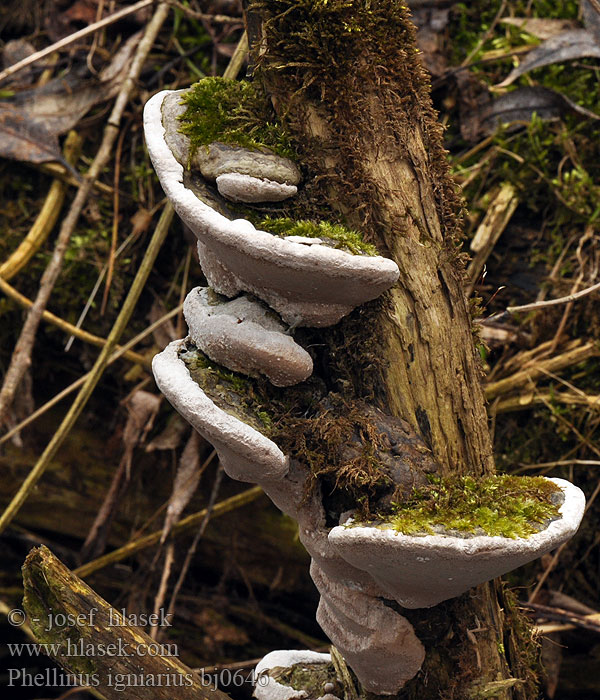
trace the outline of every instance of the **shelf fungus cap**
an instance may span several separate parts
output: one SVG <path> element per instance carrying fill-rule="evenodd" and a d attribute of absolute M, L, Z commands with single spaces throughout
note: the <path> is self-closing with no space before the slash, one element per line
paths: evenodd
<path fill-rule="evenodd" d="M 216 450 L 225 472 L 233 479 L 251 482 L 277 480 L 282 479 L 288 471 L 288 459 L 274 442 L 249 425 L 218 407 L 205 393 L 192 378 L 184 362 L 179 358 L 178 353 L 184 341 L 174 341 L 167 346 L 164 351 L 154 357 L 152 367 L 156 382 L 161 391 L 173 406 Z"/>
<path fill-rule="evenodd" d="M 169 128 L 165 130 L 165 141 L 178 162 L 200 172 L 205 179 L 216 184 L 220 194 L 230 200 L 250 203 L 280 201 L 296 194 L 301 177 L 299 169 L 290 159 L 280 156 L 265 148 L 260 150 L 217 142 L 203 146 L 191 151 L 189 138 L 175 129 L 179 119 L 186 109 L 180 100 L 185 91 L 174 91 L 166 93 L 161 105 L 162 121 L 169 124 Z"/>
<path fill-rule="evenodd" d="M 327 697 L 327 690 L 323 690 L 323 695 L 317 699 L 316 695 L 303 689 L 296 689 L 288 685 L 281 683 L 269 673 L 273 669 L 289 669 L 296 665 L 327 665 L 331 664 L 330 654 L 304 650 L 278 650 L 269 653 L 259 662 L 255 669 L 255 684 L 254 696 L 259 700 L 301 700 L 308 699 L 312 694 L 313 700 L 321 700 L 325 697 L 329 700 L 334 700 L 334 696 Z"/>
<path fill-rule="evenodd" d="M 510 538 L 498 536 L 473 536 L 461 537 L 442 534 L 417 536 L 401 534 L 391 529 L 374 526 L 337 526 L 330 531 L 329 540 L 334 550 L 349 563 L 369 573 L 388 595 L 402 606 L 410 609 L 431 607 L 443 601 L 460 595 L 472 587 L 502 575 L 542 555 L 566 541 L 575 534 L 582 519 L 585 505 L 585 497 L 580 489 L 567 481 L 554 478 L 550 479 L 563 491 L 564 501 L 559 510 L 560 517 L 550 522 L 546 528 L 525 538 Z"/>
<path fill-rule="evenodd" d="M 189 293 L 184 303 L 184 314 L 192 340 L 210 359 L 230 369 L 252 377 L 264 374 L 275 386 L 290 386 L 303 381 L 311 375 L 313 370 L 312 357 L 290 336 L 285 333 L 286 327 L 273 311 L 260 302 L 245 295 L 229 301 L 218 295 L 209 288 L 197 287 Z"/>
<path fill-rule="evenodd" d="M 163 189 L 178 214 L 199 239 L 198 248 L 201 265 L 211 287 L 230 298 L 243 291 L 252 293 L 267 303 L 289 324 L 321 327 L 335 324 L 354 308 L 377 297 L 396 283 L 399 275 L 398 267 L 393 261 L 379 256 L 356 255 L 323 245 L 306 245 L 256 229 L 250 222 L 243 219 L 230 220 L 201 201 L 184 183 L 184 168 L 174 155 L 166 140 L 161 105 L 169 93 L 161 92 L 151 98 L 144 108 L 144 123 L 147 147 Z"/>

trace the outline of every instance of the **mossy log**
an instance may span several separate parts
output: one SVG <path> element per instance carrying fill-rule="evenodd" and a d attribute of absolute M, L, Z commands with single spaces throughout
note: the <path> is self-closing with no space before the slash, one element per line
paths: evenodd
<path fill-rule="evenodd" d="M 63 667 L 75 684 L 96 688 L 108 700 L 126 697 L 142 700 L 171 700 L 174 696 L 181 700 L 229 700 L 228 696 L 203 682 L 201 678 L 177 659 L 177 647 L 173 644 L 159 645 L 138 627 L 128 624 L 119 611 L 113 608 L 80 579 L 72 574 L 45 546 L 31 550 L 23 566 L 23 574 L 25 594 L 23 605 L 33 631 L 38 641 L 45 646 L 46 652 Z"/>
<path fill-rule="evenodd" d="M 401 272 L 400 281 L 383 302 L 355 315 L 321 336 L 330 349 L 321 370 L 329 385 L 344 386 L 348 397 L 367 397 L 384 411 L 405 420 L 420 434 L 445 474 L 487 475 L 494 471 L 493 454 L 468 301 L 464 292 L 464 263 L 457 249 L 461 235 L 462 201 L 451 178 L 442 141 L 442 131 L 431 104 L 429 79 L 419 60 L 408 9 L 398 0 L 328 0 L 255 0 L 248 5 L 253 27 L 259 18 L 262 36 L 255 46 L 256 79 L 261 80 L 298 147 L 298 157 L 309 175 L 314 200 L 322 204 L 322 218 L 337 218 L 360 232 L 385 255 L 394 259 Z M 428 610 L 400 611 L 412 622 L 428 653 L 422 672 L 399 693 L 401 698 L 465 698 L 488 683 L 496 682 L 494 698 L 534 698 L 528 663 L 523 661 L 528 633 L 502 610 L 508 606 L 498 585 L 480 586 L 471 593 Z"/>

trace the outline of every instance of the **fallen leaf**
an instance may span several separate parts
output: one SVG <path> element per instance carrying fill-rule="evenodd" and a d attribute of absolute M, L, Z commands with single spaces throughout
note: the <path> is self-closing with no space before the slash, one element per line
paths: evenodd
<path fill-rule="evenodd" d="M 33 163 L 60 162 L 73 173 L 77 175 L 63 158 L 59 146 L 57 136 L 70 130 L 96 104 L 111 98 L 118 92 L 127 72 L 129 63 L 142 34 L 138 33 L 131 37 L 115 55 L 108 67 L 100 74 L 99 78 L 81 77 L 74 74 L 52 80 L 44 86 L 20 92 L 9 100 L 0 101 L 0 157 Z"/>
<path fill-rule="evenodd" d="M 189 426 L 178 414 L 174 413 L 169 420 L 164 430 L 146 445 L 145 452 L 151 452 L 157 450 L 163 450 L 176 449 L 181 443 L 183 437 Z"/>
<path fill-rule="evenodd" d="M 543 40 L 562 34 L 566 31 L 578 28 L 579 26 L 576 20 L 562 19 L 532 18 L 522 17 L 506 17 L 501 19 L 502 23 L 517 27 L 531 35 Z"/>
<path fill-rule="evenodd" d="M 522 75 L 534 69 L 560 62 L 587 57 L 600 57 L 600 46 L 591 30 L 583 29 L 574 29 L 549 39 L 528 53 L 517 68 L 512 71 L 506 79 L 497 85 L 497 87 L 505 87 L 510 85 Z"/>
<path fill-rule="evenodd" d="M 153 220 L 152 212 L 142 207 L 129 219 L 132 226 L 131 234 L 133 238 L 137 238 L 148 230 Z"/>
<path fill-rule="evenodd" d="M 130 60 L 139 42 L 141 32 L 131 36 L 115 55 L 107 68 L 103 70 L 97 78 L 87 75 L 81 78 L 72 72 L 64 77 L 54 79 L 41 87 L 19 93 L 11 100 L 11 104 L 26 114 L 28 118 L 43 123 L 47 130 L 54 134 L 63 134 L 73 128 L 86 113 L 95 105 L 111 98 L 117 94 L 126 75 Z"/>
<path fill-rule="evenodd" d="M 2 64 L 4 68 L 19 62 L 35 53 L 35 47 L 29 42 L 23 39 L 15 39 L 7 42 L 2 51 Z M 33 71 L 31 66 L 18 72 L 18 85 L 24 87 L 30 85 L 33 79 Z"/>
<path fill-rule="evenodd" d="M 143 442 L 152 425 L 160 407 L 161 397 L 155 394 L 138 389 L 124 404 L 127 410 L 128 415 L 122 438 L 124 446 L 124 451 L 117 469 L 114 474 L 110 487 L 96 516 L 80 552 L 83 561 L 100 555 L 104 550 L 109 531 L 117 506 L 124 495 L 131 478 L 131 468 L 134 449 Z"/>
<path fill-rule="evenodd" d="M 51 133 L 44 124 L 31 118 L 25 113 L 5 103 L 0 103 L 0 156 L 16 160 L 34 163 L 61 162 L 65 167 L 69 167 L 62 155 L 56 134 Z"/>
<path fill-rule="evenodd" d="M 181 514 L 195 493 L 203 470 L 200 467 L 200 452 L 201 438 L 193 429 L 181 455 L 169 500 L 161 537 L 161 544 L 165 541 L 174 525 L 178 522 Z"/>
<path fill-rule="evenodd" d="M 600 116 L 578 105 L 562 94 L 545 87 L 533 86 L 518 89 L 501 96 L 492 102 L 485 110 L 481 120 L 481 127 L 482 133 L 487 134 L 493 133 L 500 124 L 509 124 L 513 122 L 529 122 L 534 113 L 543 120 L 556 119 L 569 112 L 574 112 L 589 118 L 599 120 Z"/>
<path fill-rule="evenodd" d="M 169 319 L 155 329 L 152 333 L 154 341 L 159 348 L 163 348 L 178 337 L 173 320 Z M 147 317 L 151 324 L 161 319 L 167 313 L 167 309 L 160 299 L 156 298 Z"/>
<path fill-rule="evenodd" d="M 461 137 L 468 142 L 473 142 L 477 140 L 481 132 L 481 121 L 488 112 L 492 101 L 492 97 L 486 84 L 468 70 L 460 70 L 453 75 L 458 91 L 459 118 Z"/>

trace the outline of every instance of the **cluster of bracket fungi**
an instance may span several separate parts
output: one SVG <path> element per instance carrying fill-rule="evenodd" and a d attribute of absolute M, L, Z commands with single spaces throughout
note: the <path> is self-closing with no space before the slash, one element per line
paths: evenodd
<path fill-rule="evenodd" d="M 192 289 L 183 307 L 190 334 L 187 340 L 173 342 L 153 360 L 153 369 L 158 387 L 176 409 L 217 451 L 224 470 L 231 478 L 259 484 L 278 508 L 298 521 L 300 539 L 312 558 L 311 575 L 321 596 L 316 618 L 366 690 L 378 694 L 394 694 L 420 670 L 426 652 L 408 620 L 397 609 L 431 607 L 537 557 L 571 536 L 578 526 L 584 508 L 580 490 L 563 480 L 556 480 L 564 495 L 560 516 L 541 531 L 525 539 L 482 536 L 463 538 L 443 535 L 407 536 L 373 526 L 328 526 L 319 488 L 307 492 L 308 467 L 286 454 L 261 431 L 220 406 L 194 381 L 182 357 L 191 343 L 213 362 L 250 377 L 265 376 L 275 386 L 288 387 L 304 381 L 314 372 L 311 354 L 294 340 L 291 328 L 332 326 L 353 309 L 383 293 L 397 282 L 399 271 L 394 261 L 379 256 L 357 255 L 327 245 L 326 241 L 298 236 L 279 237 L 255 228 L 248 220 L 228 218 L 221 198 L 235 202 L 274 202 L 294 195 L 300 183 L 300 173 L 293 162 L 262 149 L 255 151 L 215 142 L 192 153 L 189 141 L 178 129 L 178 116 L 182 113 L 181 92 L 160 92 L 147 103 L 143 117 L 148 150 L 162 186 L 177 213 L 198 238 L 199 260 L 210 287 Z M 277 666 L 303 662 L 328 663 L 329 656 L 278 652 Z M 401 478 L 416 479 L 409 455 L 400 450 L 392 457 Z M 290 688 L 267 692 L 270 685 L 256 690 L 264 698 L 307 697 Z M 375 420 L 406 432 L 406 424 L 372 409 Z"/>

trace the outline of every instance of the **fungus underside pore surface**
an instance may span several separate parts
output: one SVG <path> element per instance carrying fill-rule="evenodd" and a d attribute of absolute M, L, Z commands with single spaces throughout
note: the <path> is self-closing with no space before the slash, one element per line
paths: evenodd
<path fill-rule="evenodd" d="M 179 131 L 189 137 L 191 145 L 190 154 L 194 154 L 197 149 L 217 141 L 226 144 L 258 150 L 269 150 L 280 156 L 294 160 L 298 159 L 295 147 L 285 128 L 281 125 L 267 97 L 258 84 L 245 81 L 228 80 L 216 77 L 202 79 L 183 94 L 182 99 L 187 108 L 180 118 Z M 314 199 L 313 186 L 301 188 L 301 194 L 284 203 L 247 206 L 237 205 L 230 208 L 239 216 L 248 219 L 258 228 L 278 236 L 300 236 L 325 239 L 325 243 L 355 255 L 377 255 L 378 251 L 372 244 L 366 243 L 360 233 L 345 226 L 332 212 L 328 212 L 330 220 L 323 220 L 325 205 L 321 198 Z"/>
<path fill-rule="evenodd" d="M 428 475 L 429 485 L 416 489 L 400 504 L 393 504 L 389 512 L 380 514 L 373 523 L 381 527 L 390 528 L 407 535 L 422 534 L 449 534 L 461 536 L 478 535 L 502 536 L 510 538 L 527 537 L 545 528 L 549 522 L 560 517 L 559 508 L 563 499 L 561 489 L 552 482 L 542 477 L 530 477 L 503 475 L 496 475 L 479 479 L 469 476 L 448 476 Z"/>

